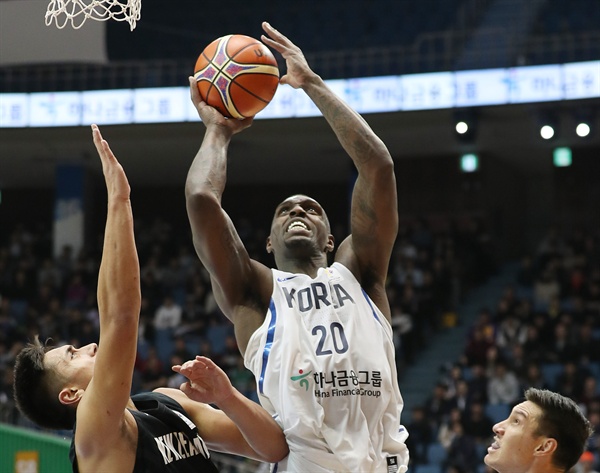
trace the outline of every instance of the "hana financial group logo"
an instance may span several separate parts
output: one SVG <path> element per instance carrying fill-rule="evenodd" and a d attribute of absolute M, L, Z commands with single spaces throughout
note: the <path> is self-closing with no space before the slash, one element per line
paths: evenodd
<path fill-rule="evenodd" d="M 298 382 L 299 386 L 304 388 L 306 392 L 309 388 L 309 381 L 308 377 L 312 374 L 312 370 L 305 373 L 304 370 L 300 369 L 298 370 L 299 374 L 295 376 L 291 376 L 291 381 L 296 382 Z"/>

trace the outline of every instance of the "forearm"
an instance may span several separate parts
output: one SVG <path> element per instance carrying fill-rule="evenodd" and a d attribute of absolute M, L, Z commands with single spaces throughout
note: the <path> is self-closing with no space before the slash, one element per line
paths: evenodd
<path fill-rule="evenodd" d="M 286 456 L 288 452 L 288 448 L 281 429 L 267 412 L 261 406 L 245 397 L 239 391 L 235 390 L 228 399 L 217 404 L 220 409 L 236 424 L 240 432 L 248 444 L 258 455 L 264 461 L 275 462 L 280 460 Z"/>
<path fill-rule="evenodd" d="M 98 302 L 101 315 L 106 322 L 113 318 L 118 322 L 122 322 L 124 317 L 130 317 L 136 327 L 141 302 L 139 261 L 135 243 L 131 203 L 128 197 L 116 196 L 109 197 L 102 258 L 99 274 L 98 289 Z"/>
<path fill-rule="evenodd" d="M 331 91 L 319 75 L 313 74 L 305 81 L 302 88 L 319 109 L 336 135 L 340 143 L 352 159 L 359 171 L 363 170 L 366 163 L 373 165 L 379 162 L 385 164 L 386 160 L 391 160 L 384 144 L 363 118 L 339 97 Z"/>
<path fill-rule="evenodd" d="M 201 146 L 193 161 L 188 173 L 186 181 L 186 197 L 188 198 L 199 193 L 208 194 L 216 198 L 220 202 L 226 184 L 227 166 L 227 152 L 232 134 L 228 130 L 217 127 L 207 128 L 206 133 Z"/>

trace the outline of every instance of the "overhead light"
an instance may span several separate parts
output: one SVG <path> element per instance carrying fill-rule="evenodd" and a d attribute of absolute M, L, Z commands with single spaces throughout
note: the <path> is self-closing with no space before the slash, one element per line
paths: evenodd
<path fill-rule="evenodd" d="M 471 110 L 459 110 L 454 113 L 454 125 L 457 138 L 461 141 L 469 143 L 473 142 L 475 139 L 477 128 L 477 118 L 475 112 Z"/>
<path fill-rule="evenodd" d="M 573 109 L 573 122 L 575 126 L 575 132 L 578 137 L 583 138 L 589 137 L 595 130 L 593 129 L 596 122 L 596 118 L 598 113 L 598 107 L 580 106 Z"/>
<path fill-rule="evenodd" d="M 591 130 L 590 125 L 585 122 L 581 122 L 577 124 L 576 129 L 576 134 L 580 137 L 586 137 L 590 134 Z"/>
<path fill-rule="evenodd" d="M 551 125 L 542 125 L 540 129 L 540 135 L 543 139 L 548 140 L 554 137 L 555 133 L 554 127 Z"/>
<path fill-rule="evenodd" d="M 469 127 L 467 123 L 463 121 L 459 121 L 456 125 L 455 128 L 457 133 L 462 135 L 466 133 L 469 129 Z"/>
<path fill-rule="evenodd" d="M 557 137 L 559 130 L 559 120 L 557 114 L 553 110 L 538 110 L 537 121 L 539 134 L 543 140 L 549 140 Z"/>

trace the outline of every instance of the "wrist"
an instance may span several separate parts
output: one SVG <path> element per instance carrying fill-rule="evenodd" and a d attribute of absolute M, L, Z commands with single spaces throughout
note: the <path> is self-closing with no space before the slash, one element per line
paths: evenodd
<path fill-rule="evenodd" d="M 312 87 L 317 87 L 325 83 L 324 82 L 320 75 L 317 74 L 312 70 L 304 76 L 301 84 L 301 88 L 305 90 L 309 89 Z"/>
<path fill-rule="evenodd" d="M 239 404 L 240 400 L 241 393 L 236 389 L 232 386 L 229 392 L 213 403 L 218 406 L 221 410 L 226 411 L 233 408 L 238 404 Z"/>
<path fill-rule="evenodd" d="M 207 126 L 207 131 L 206 129 L 205 139 L 211 139 L 211 140 L 225 144 L 229 143 L 234 133 L 229 127 L 218 124 L 211 124 Z"/>

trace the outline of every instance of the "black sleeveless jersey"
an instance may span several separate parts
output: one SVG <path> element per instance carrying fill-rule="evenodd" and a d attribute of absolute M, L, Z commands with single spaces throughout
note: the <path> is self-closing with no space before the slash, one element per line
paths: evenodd
<path fill-rule="evenodd" d="M 138 437 L 135 462 L 133 473 L 217 473 L 217 469 L 210 459 L 209 452 L 204 442 L 198 434 L 196 427 L 188 417 L 180 404 L 168 396 L 159 393 L 149 392 L 131 396 L 137 410 L 130 410 L 134 417 L 138 428 Z M 78 473 L 78 469 L 73 435 L 69 455 L 74 473 Z"/>

